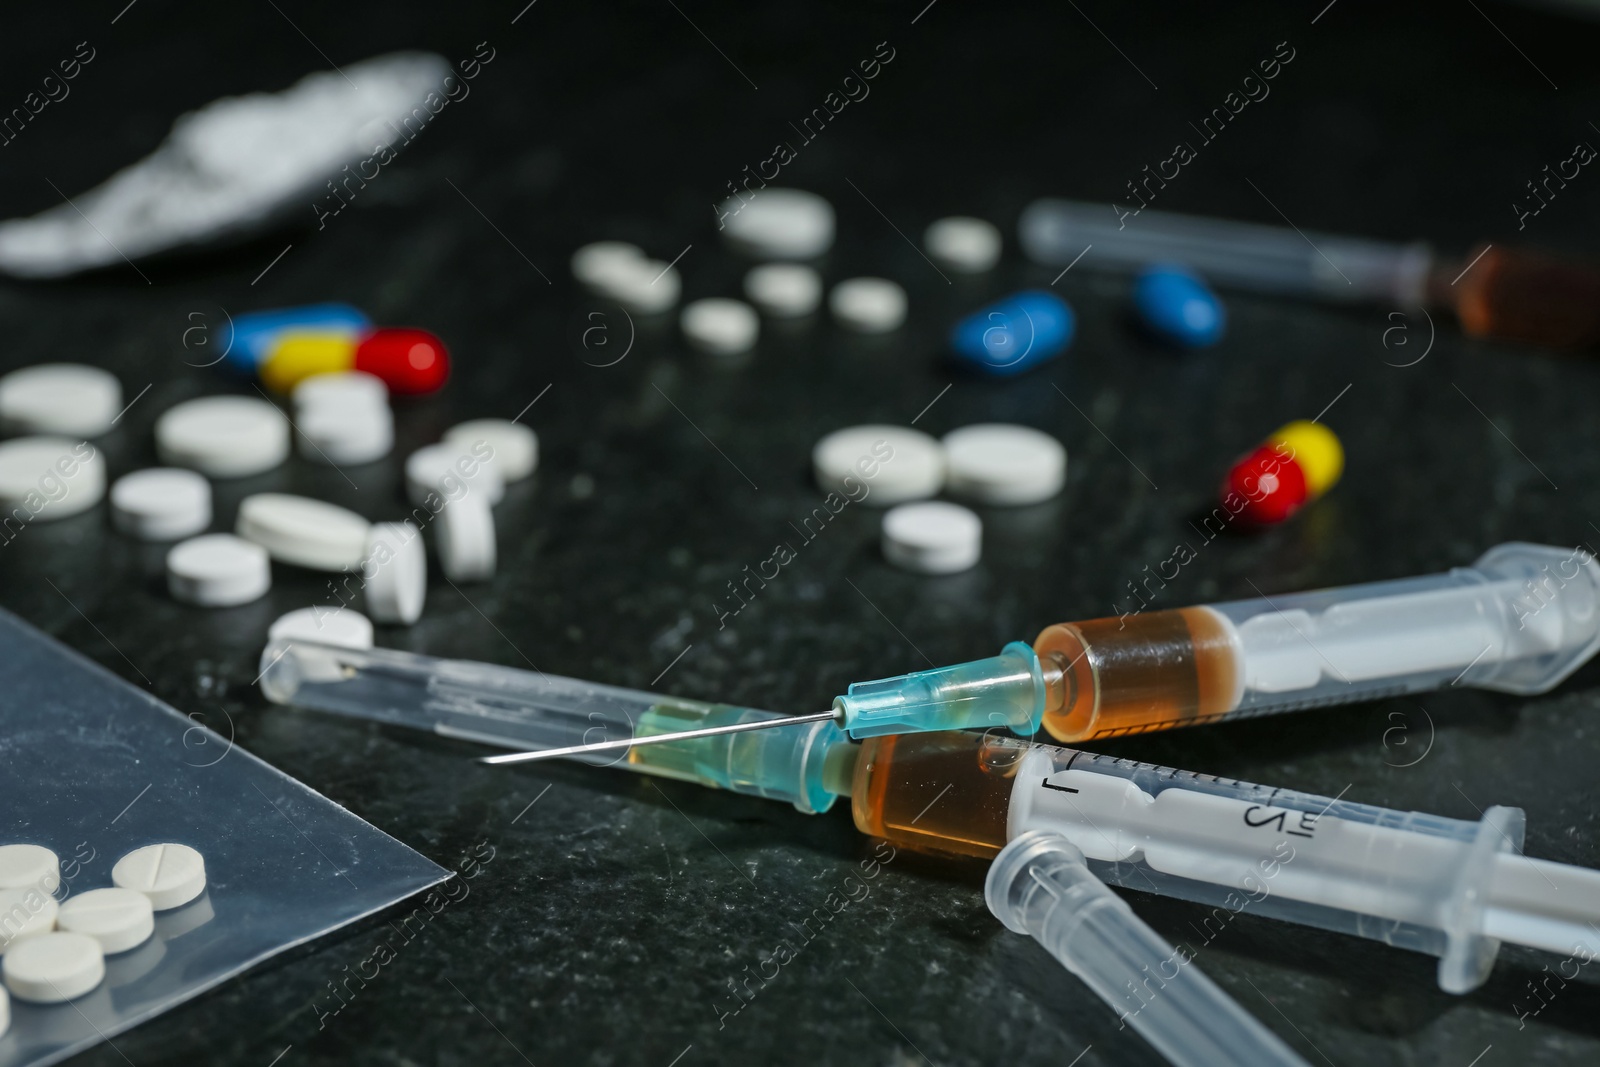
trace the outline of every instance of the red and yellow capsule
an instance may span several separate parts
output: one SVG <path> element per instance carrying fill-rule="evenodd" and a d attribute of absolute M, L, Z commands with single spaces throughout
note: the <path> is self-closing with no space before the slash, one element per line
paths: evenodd
<path fill-rule="evenodd" d="M 260 366 L 260 377 L 268 389 L 287 395 L 299 381 L 316 374 L 349 370 L 365 371 L 382 379 L 393 394 L 421 394 L 435 391 L 443 385 L 449 373 L 450 359 L 445 344 L 432 334 L 422 330 L 406 328 L 382 328 L 357 337 L 344 333 L 320 331 L 289 332 L 280 337 Z"/>
<path fill-rule="evenodd" d="M 1229 471 L 1222 486 L 1223 503 L 1245 523 L 1259 526 L 1281 523 L 1307 504 L 1317 500 L 1338 481 L 1344 466 L 1343 448 L 1338 438 L 1326 425 L 1301 419 L 1281 427 L 1263 443 L 1237 461 Z"/>

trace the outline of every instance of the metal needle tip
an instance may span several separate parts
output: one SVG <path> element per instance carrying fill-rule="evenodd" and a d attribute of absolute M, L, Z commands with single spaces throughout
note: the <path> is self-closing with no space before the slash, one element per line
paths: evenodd
<path fill-rule="evenodd" d="M 663 734 L 658 734 L 559 748 L 509 753 L 479 758 L 478 762 L 493 765 L 514 764 L 617 749 L 628 749 L 639 746 L 754 731 L 778 727 L 825 721 L 838 721 L 838 714 L 831 710 L 826 712 L 744 722 L 729 725 Z"/>

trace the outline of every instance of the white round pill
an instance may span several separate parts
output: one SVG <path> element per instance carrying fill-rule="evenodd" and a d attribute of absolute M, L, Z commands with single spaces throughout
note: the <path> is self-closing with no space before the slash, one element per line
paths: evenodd
<path fill-rule="evenodd" d="M 829 307 L 834 318 L 841 326 L 862 333 L 886 333 L 896 329 L 906 320 L 907 300 L 905 292 L 899 285 L 887 279 L 872 277 L 860 277 L 842 281 L 834 287 L 829 296 Z"/>
<path fill-rule="evenodd" d="M 303 681 L 340 682 L 347 680 L 344 663 L 333 653 L 314 646 L 333 646 L 362 650 L 371 649 L 374 644 L 373 626 L 370 620 L 352 609 L 318 606 L 289 612 L 277 619 L 268 630 L 268 644 L 288 640 L 294 647 L 293 667 Z M 263 674 L 273 669 L 286 652 L 266 661 Z"/>
<path fill-rule="evenodd" d="M 1064 485 L 1067 463 L 1066 449 L 1053 436 L 1028 427 L 1009 424 L 989 423 L 971 425 L 951 432 L 943 438 L 947 467 L 946 484 L 950 493 L 978 503 L 997 505 L 1022 505 L 1040 502 L 1056 495 Z"/>
<path fill-rule="evenodd" d="M 716 208 L 720 228 L 726 242 L 737 251 L 757 259 L 802 260 L 820 256 L 832 246 L 835 234 L 835 213 L 830 203 L 819 195 L 801 190 L 769 187 L 755 191 L 750 195 L 737 195 L 726 200 Z"/>
<path fill-rule="evenodd" d="M 313 643 L 360 649 L 371 649 L 374 645 L 374 631 L 372 623 L 366 616 L 349 608 L 342 607 L 336 608 L 315 606 L 291 611 L 281 616 L 270 625 L 268 635 L 269 643 L 281 640 L 301 640 Z"/>
<path fill-rule="evenodd" d="M 312 462 L 331 466 L 358 465 L 373 462 L 384 457 L 391 451 L 394 441 L 394 420 L 390 407 L 341 406 L 330 403 L 320 403 L 300 412 L 296 424 L 300 456 Z"/>
<path fill-rule="evenodd" d="M 435 493 L 448 501 L 461 496 L 475 495 L 483 497 L 491 505 L 498 503 L 504 495 L 504 479 L 488 448 L 474 451 L 471 445 L 463 446 L 459 440 L 421 447 L 407 458 L 405 470 L 409 500 L 415 505 L 426 506 L 427 497 Z"/>
<path fill-rule="evenodd" d="M 769 263 L 754 267 L 745 276 L 743 285 L 746 296 L 760 311 L 774 318 L 796 318 L 812 314 L 821 303 L 822 281 L 818 272 L 809 266 L 793 263 Z"/>
<path fill-rule="evenodd" d="M 678 303 L 682 289 L 682 278 L 676 268 L 667 263 L 646 258 L 613 279 L 603 295 L 610 297 L 629 311 L 647 315 L 665 313 Z"/>
<path fill-rule="evenodd" d="M 986 220 L 962 215 L 940 219 L 929 225 L 924 235 L 924 246 L 929 257 L 946 268 L 963 273 L 980 273 L 990 270 L 998 262 L 1002 247 L 1002 238 L 999 229 Z"/>
<path fill-rule="evenodd" d="M 443 436 L 443 441 L 469 452 L 481 442 L 492 450 L 494 465 L 505 482 L 517 481 L 532 475 L 537 468 L 539 456 L 537 434 L 530 428 L 515 421 L 493 418 L 466 421 L 450 428 Z"/>
<path fill-rule="evenodd" d="M 5 953 L 2 966 L 4 982 L 11 994 L 21 1000 L 39 1003 L 62 1003 L 93 990 L 104 979 L 105 969 L 103 953 L 98 942 L 85 934 L 54 932 L 24 940 Z"/>
<path fill-rule="evenodd" d="M 425 601 L 427 578 L 426 554 L 420 530 L 410 522 L 374 524 L 370 533 L 362 570 L 366 606 L 374 619 L 384 623 L 414 624 L 420 617 Z M 369 623 L 367 645 L 371 645 Z M 448 512 L 453 504 L 444 507 Z"/>
<path fill-rule="evenodd" d="M 209 534 L 183 541 L 170 550 L 166 559 L 168 586 L 170 594 L 181 602 L 203 607 L 224 607 L 245 604 L 262 596 L 270 589 L 271 576 L 268 552 L 260 546 L 230 534 Z"/>
<path fill-rule="evenodd" d="M 297 414 L 301 416 L 317 408 L 332 407 L 343 411 L 385 409 L 389 406 L 387 385 L 377 376 L 361 371 L 343 371 L 317 374 L 301 380 L 294 388 L 291 395 Z"/>
<path fill-rule="evenodd" d="M 57 520 L 81 513 L 100 501 L 105 492 L 105 461 L 100 451 L 90 444 L 57 437 L 24 437 L 0 443 L 0 510 L 22 522 Z"/>
<path fill-rule="evenodd" d="M 205 529 L 212 519 L 212 496 L 209 482 L 195 471 L 177 468 L 149 468 L 124 475 L 111 486 L 110 499 L 113 525 L 120 532 L 147 541 L 169 541 L 191 536 Z"/>
<path fill-rule="evenodd" d="M 36 888 L 47 894 L 53 894 L 60 884 L 60 867 L 57 855 L 49 849 L 35 844 L 8 844 L 0 847 L 0 889 Z"/>
<path fill-rule="evenodd" d="M 155 911 L 164 911 L 178 907 L 197 898 L 206 886 L 205 864 L 201 853 L 187 845 L 171 843 L 144 846 L 123 856 L 113 867 L 112 880 L 116 886 L 137 891 L 149 898 Z"/>
<path fill-rule="evenodd" d="M 454 582 L 487 580 L 493 576 L 496 566 L 497 546 L 493 515 L 486 501 L 470 494 L 446 505 L 435 521 L 436 545 L 442 569 L 446 577 Z"/>
<path fill-rule="evenodd" d="M 109 887 L 92 890 L 73 896 L 60 906 L 57 922 L 59 930 L 93 937 L 104 954 L 114 954 L 130 950 L 145 942 L 153 932 L 153 909 L 150 899 L 140 892 L 128 888 Z"/>
<path fill-rule="evenodd" d="M 887 506 L 938 494 L 944 479 L 943 450 L 936 439 L 913 429 L 889 425 L 868 424 L 839 430 L 827 435 L 814 446 L 812 460 L 818 487 L 870 505 Z"/>
<path fill-rule="evenodd" d="M 262 399 L 238 396 L 209 396 L 179 403 L 159 416 L 155 429 L 157 451 L 163 463 L 196 469 L 209 476 L 219 478 L 243 477 L 267 471 L 281 464 L 289 454 L 289 422 L 280 410 Z"/>
<path fill-rule="evenodd" d="M 741 301 L 724 298 L 706 298 L 688 303 L 680 314 L 680 325 L 685 338 L 692 348 L 714 355 L 733 355 L 748 351 L 755 345 L 759 332 L 759 318 L 754 309 Z"/>
<path fill-rule="evenodd" d="M 239 506 L 235 527 L 236 535 L 266 549 L 272 558 L 281 562 L 319 570 L 343 571 L 357 569 L 364 556 L 372 523 L 356 513 L 329 503 L 305 497 L 278 493 L 261 493 L 246 497 Z"/>
<path fill-rule="evenodd" d="M 27 938 L 49 933 L 55 928 L 59 908 L 57 900 L 47 892 L 36 885 L 25 888 L 0 888 L 0 955 L 4 954 L 13 944 Z"/>
<path fill-rule="evenodd" d="M 49 363 L 23 368 L 0 377 L 0 434 L 54 434 L 78 437 L 94 437 L 109 431 L 122 406 L 121 386 L 115 375 L 97 367 L 67 363 Z"/>
<path fill-rule="evenodd" d="M 649 259 L 637 248 L 616 242 L 602 242 L 597 245 L 587 246 L 574 256 L 574 271 L 585 286 L 595 295 L 615 301 L 631 312 L 649 315 L 666 311 L 676 304 L 681 294 L 682 279 L 676 268 L 667 263 Z"/>
<path fill-rule="evenodd" d="M 971 568 L 980 559 L 982 525 L 977 515 L 962 506 L 938 501 L 926 501 L 898 506 L 884 514 L 882 526 L 882 548 L 885 558 L 894 565 L 913 572 L 932 575 L 956 573 Z"/>
<path fill-rule="evenodd" d="M 598 295 L 608 295 L 611 286 L 637 273 L 640 266 L 647 258 L 642 249 L 632 244 L 619 241 L 601 241 L 585 245 L 576 250 L 570 260 L 570 270 L 578 282 Z"/>

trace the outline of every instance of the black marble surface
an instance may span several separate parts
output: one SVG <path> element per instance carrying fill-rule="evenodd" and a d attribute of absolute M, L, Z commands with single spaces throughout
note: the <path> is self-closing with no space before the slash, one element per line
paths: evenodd
<path fill-rule="evenodd" d="M 993 277 L 946 284 L 906 239 L 943 213 L 979 213 L 1005 226 L 1037 194 L 1112 200 L 1285 40 L 1296 58 L 1154 205 L 1392 239 L 1428 238 L 1453 255 L 1481 239 L 1593 254 L 1600 181 L 1585 171 L 1517 232 L 1524 183 L 1600 136 L 1594 23 L 1508 4 L 1248 4 L 1167 10 L 1096 3 L 1006 10 L 956 1 L 749 7 L 696 3 L 200 4 L 98 2 L 11 10 L 0 38 L 0 108 L 9 110 L 84 39 L 97 53 L 63 99 L 0 150 L 0 201 L 9 215 L 47 208 L 154 148 L 175 115 L 223 94 L 283 86 L 304 72 L 407 46 L 465 59 L 485 40 L 495 59 L 418 141 L 320 232 L 309 202 L 300 225 L 209 258 L 119 268 L 61 285 L 0 284 L 0 367 L 64 358 L 108 366 L 139 399 L 104 444 L 115 474 L 152 463 L 151 422 L 176 400 L 229 387 L 191 362 L 183 331 L 229 312 L 334 297 L 443 335 L 459 361 L 447 392 L 403 407 L 395 457 L 342 473 L 301 463 L 217 488 L 221 526 L 244 494 L 278 488 L 343 502 L 379 519 L 403 515 L 398 458 L 462 417 L 525 414 L 544 447 L 540 472 L 496 509 L 503 564 L 493 583 L 456 589 L 435 577 L 421 623 L 380 633 L 382 644 L 786 710 L 817 710 L 848 681 L 985 655 L 1058 619 L 1111 614 L 1133 581 L 1187 540 L 1229 460 L 1282 421 L 1325 413 L 1349 452 L 1345 482 L 1298 520 L 1259 537 L 1209 541 L 1161 595 L 1167 605 L 1422 573 L 1465 563 L 1503 539 L 1596 544 L 1600 370 L 1590 361 L 1463 339 L 1451 322 L 1231 296 L 1229 336 L 1211 352 L 1177 357 L 1126 328 L 1124 282 L 1075 269 L 1055 286 L 1077 306 L 1081 331 L 1069 358 L 1010 383 L 973 381 L 937 358 L 946 324 L 987 296 L 1055 276 L 1009 255 Z M 225 712 L 237 742 L 449 867 L 481 857 L 468 898 L 449 908 L 342 1008 L 330 990 L 371 956 L 385 933 L 377 923 L 307 947 L 81 1057 L 81 1064 L 849 1063 L 1157 1063 L 1157 1056 L 1028 940 L 1001 930 L 981 901 L 982 866 L 899 855 L 836 923 L 732 1016 L 730 987 L 873 850 L 842 811 L 809 818 L 781 805 L 580 767 L 481 768 L 474 747 L 265 705 L 251 685 L 266 625 L 279 613 L 328 597 L 323 578 L 280 568 L 268 599 L 226 612 L 182 608 L 163 594 L 160 550 L 112 535 L 103 509 L 29 529 L 0 549 L 0 603 L 186 711 Z M 1461 690 L 1103 745 L 1119 755 L 1468 819 L 1493 802 L 1525 807 L 1530 855 L 1596 866 L 1599 668 L 1536 700 Z M 681 268 L 687 297 L 734 293 L 743 267 L 718 244 L 711 204 L 883 42 L 895 58 L 784 172 L 837 205 L 841 232 L 825 275 L 883 273 L 910 290 L 912 321 L 883 341 L 841 337 L 825 320 L 768 333 L 748 363 L 725 367 L 685 353 L 669 323 L 639 323 L 632 351 L 611 367 L 580 343 L 588 310 L 564 268 L 573 247 L 602 236 L 634 240 Z M 1556 958 L 1508 947 L 1488 984 L 1461 998 L 1437 990 L 1432 959 L 1244 914 L 1198 955 L 1203 969 L 1314 1064 L 1583 1063 L 1600 1056 L 1600 988 L 1587 970 L 1539 1003 L 1526 990 Z M 722 630 L 717 596 L 815 503 L 808 449 L 824 431 L 863 421 L 909 422 L 937 434 L 979 419 L 1020 421 L 1058 434 L 1072 455 L 1066 492 L 1037 508 L 985 511 L 986 559 L 971 573 L 931 580 L 890 570 L 875 551 L 877 514 L 852 507 Z M 1136 910 L 1169 939 L 1191 938 L 1199 908 L 1129 893 Z"/>

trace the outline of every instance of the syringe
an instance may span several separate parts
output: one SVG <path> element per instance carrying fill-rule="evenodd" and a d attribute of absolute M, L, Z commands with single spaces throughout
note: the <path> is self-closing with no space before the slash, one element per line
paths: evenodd
<path fill-rule="evenodd" d="M 1046 266 L 1064 266 L 1082 260 L 1085 268 L 1132 272 L 1156 262 L 1182 262 L 1220 286 L 1335 303 L 1376 303 L 1406 309 L 1432 303 L 1452 308 L 1468 333 L 1566 348 L 1583 347 L 1600 340 L 1600 272 L 1531 251 L 1486 245 L 1460 261 L 1438 262 L 1426 243 L 1399 244 L 1162 211 L 1059 199 L 1041 199 L 1027 206 L 1019 221 L 1019 240 L 1028 257 Z"/>
<path fill-rule="evenodd" d="M 1063 835 L 1034 829 L 1011 841 L 994 861 L 986 878 L 985 895 L 991 911 L 1012 931 L 1031 935 L 1176 1067 L 1230 1067 L 1241 1063 L 1259 1067 L 1303 1067 L 1306 1062 L 1222 990 L 1193 963 L 1193 953 L 1171 946 L 1137 917 L 1130 906 L 1089 871 L 1083 853 Z"/>
<path fill-rule="evenodd" d="M 824 812 L 841 796 L 850 796 L 856 828 L 899 847 L 993 858 L 1009 839 L 1038 828 L 1061 833 L 1085 854 L 1094 873 L 1109 883 L 1213 906 L 1199 927 L 1208 942 L 1243 911 L 1349 933 L 1440 956 L 1439 983 L 1450 992 L 1470 989 L 1485 977 L 1502 939 L 1569 955 L 1579 946 L 1600 955 L 1600 872 L 1522 857 L 1523 813 L 1513 808 L 1491 807 L 1479 823 L 1390 810 L 976 732 L 919 733 L 873 737 L 858 746 L 825 721 L 802 729 L 721 734 L 633 748 L 615 766 L 793 803 L 802 812 Z M 487 665 L 281 639 L 263 653 L 262 689 L 269 699 L 496 745 L 569 744 L 589 731 L 682 729 L 760 721 L 772 713 L 660 696 Z"/>
<path fill-rule="evenodd" d="M 1510 542 L 1487 551 L 1473 566 L 1414 578 L 1058 624 L 1044 629 L 1032 647 L 1013 641 L 997 657 L 851 685 L 833 704 L 836 723 L 856 739 L 895 733 L 1001 727 L 1029 737 L 1042 727 L 1058 740 L 1074 742 L 1347 703 L 1457 685 L 1526 695 L 1548 691 L 1600 649 L 1600 565 L 1588 551 Z M 487 763 L 513 763 L 567 755 L 582 748 L 628 747 L 626 738 L 599 745 L 488 757 Z"/>
<path fill-rule="evenodd" d="M 756 709 L 678 698 L 487 663 L 439 658 L 383 648 L 356 648 L 283 637 L 268 644 L 261 656 L 259 684 L 268 700 L 505 748 L 565 751 L 582 762 L 623 768 L 792 803 L 802 812 L 825 812 L 840 795 L 847 795 L 853 751 L 846 736 L 832 725 L 832 712 L 817 713 L 810 725 L 790 730 L 764 730 L 770 722 L 789 723 L 794 718 Z M 626 752 L 590 751 L 593 741 L 622 738 Z M 659 737 L 673 744 L 652 744 Z"/>
<path fill-rule="evenodd" d="M 1398 811 L 995 736 L 968 732 L 881 737 L 863 744 L 852 780 L 853 814 L 859 830 L 901 846 L 987 857 L 1031 830 L 1059 832 L 1086 856 L 1091 871 L 1108 883 L 1212 906 L 1197 929 L 1206 944 L 1243 912 L 1340 931 L 1439 956 L 1438 982 L 1447 992 L 1467 992 L 1486 979 L 1502 940 L 1564 954 L 1600 951 L 1600 872 L 1521 856 L 1524 816 L 1520 808 L 1490 807 L 1479 823 Z"/>
<path fill-rule="evenodd" d="M 436 659 L 391 650 L 351 648 L 284 638 L 271 644 L 263 655 L 262 689 L 269 698 L 458 738 L 503 745 L 562 744 L 597 733 L 673 730 L 673 743 L 637 745 L 615 759 L 624 768 L 791 802 L 804 813 L 826 811 L 840 795 L 849 795 L 860 747 L 826 722 L 802 730 L 715 732 L 773 716 L 769 712 L 667 697 L 489 665 Z M 1146 1010 L 1121 1003 L 1126 981 L 1144 982 L 1140 968 L 1160 970 L 1172 951 L 1113 894 L 1084 870 L 1085 883 L 1073 887 L 1073 901 L 1090 904 L 1051 950 L 1141 1034 L 1178 1064 L 1208 1067 L 1223 1061 L 1202 1054 L 1223 1046 L 1260 1054 L 1253 1062 L 1295 1065 L 1304 1062 L 1195 969 Z M 1058 862 L 1039 870 L 1057 881 L 1065 876 Z M 604 765 L 606 758 L 580 752 L 575 758 Z"/>

